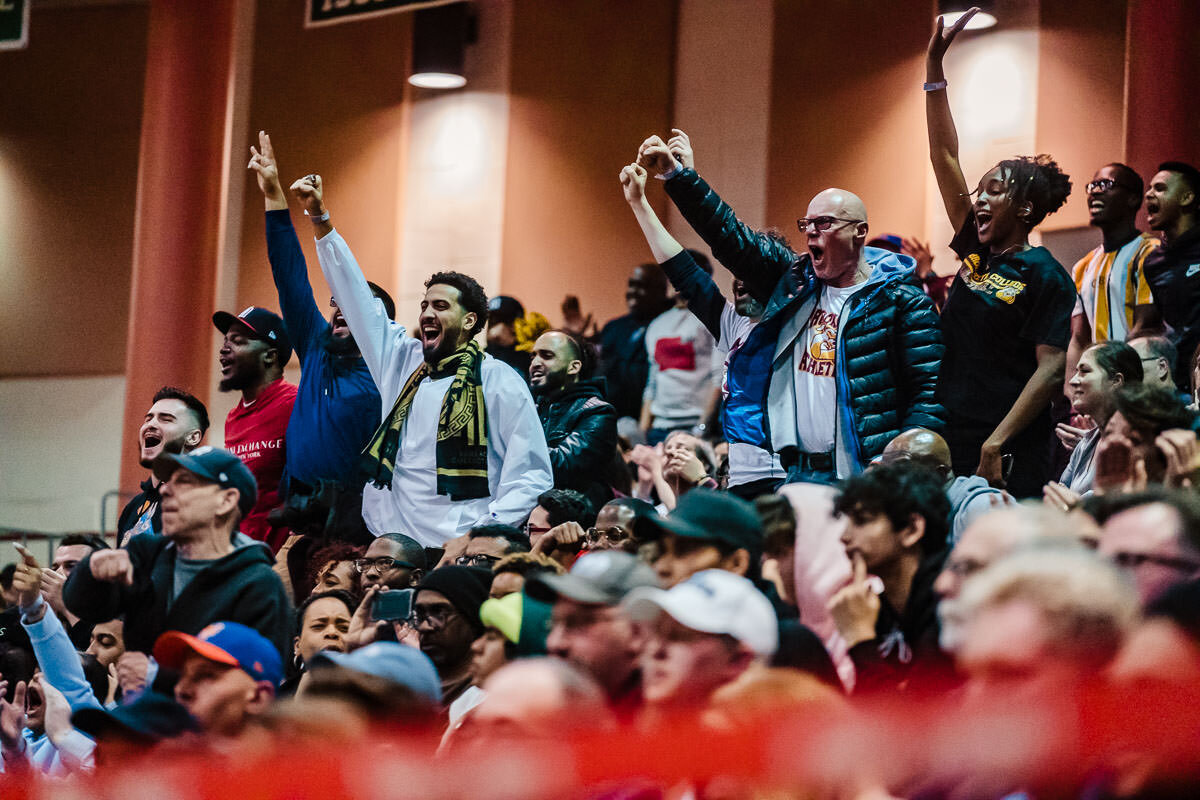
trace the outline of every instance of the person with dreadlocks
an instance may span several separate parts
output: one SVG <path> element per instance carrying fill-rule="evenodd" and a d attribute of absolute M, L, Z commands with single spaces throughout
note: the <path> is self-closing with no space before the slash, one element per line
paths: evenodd
<path fill-rule="evenodd" d="M 486 354 L 474 339 L 487 322 L 488 300 L 483 288 L 472 277 L 456 272 L 437 272 L 425 283 L 426 291 L 420 305 L 417 339 L 388 317 L 380 300 L 374 296 L 346 242 L 329 222 L 320 175 L 308 175 L 291 185 L 313 222 L 319 263 L 382 397 L 382 422 L 362 453 L 361 465 L 368 479 L 363 498 L 363 518 L 373 535 L 402 531 L 425 546 L 439 547 L 473 528 L 492 523 L 520 526 L 537 503 L 538 496 L 553 486 L 552 470 L 542 425 L 521 374 Z"/>
<path fill-rule="evenodd" d="M 944 31 L 940 17 L 927 52 L 926 110 L 931 161 L 946 211 L 957 233 L 950 246 L 962 261 L 941 316 L 945 353 L 937 392 L 948 416 L 946 436 L 951 449 L 953 472 L 960 475 L 978 474 L 1020 498 L 1038 496 L 1050 475 L 1052 429 L 1050 403 L 1063 384 L 1072 313 L 1078 295 L 1071 277 L 1044 247 L 1031 247 L 1028 235 L 1045 217 L 1062 206 L 1070 192 L 1070 179 L 1048 155 L 1003 160 L 983 176 L 975 193 L 969 192 L 959 160 L 957 135 L 948 100 L 942 62 L 949 46 L 977 8 Z"/>

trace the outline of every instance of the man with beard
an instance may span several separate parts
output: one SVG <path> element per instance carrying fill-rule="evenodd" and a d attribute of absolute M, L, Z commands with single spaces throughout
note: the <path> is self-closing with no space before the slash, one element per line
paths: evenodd
<path fill-rule="evenodd" d="M 412 338 L 403 326 L 388 319 L 382 303 L 373 296 L 345 240 L 334 230 L 324 206 L 321 177 L 310 174 L 291 185 L 313 220 L 319 260 L 382 397 L 382 422 L 365 449 L 361 461 L 370 482 L 364 489 L 363 518 L 374 535 L 401 530 L 425 546 L 438 547 L 478 526 L 494 522 L 520 526 L 534 507 L 540 494 L 552 486 L 551 467 L 540 421 L 522 377 L 502 362 L 487 356 L 473 339 L 486 325 L 487 297 L 482 287 L 471 277 L 457 272 L 438 272 L 429 279 L 420 305 L 419 338 Z"/>
<path fill-rule="evenodd" d="M 786 475 L 778 456 L 770 452 L 763 421 L 763 404 L 770 372 L 754 359 L 754 353 L 768 353 L 774 349 L 774 339 L 767 329 L 757 330 L 765 307 L 752 296 L 743 280 L 735 279 L 733 284 L 734 302 L 727 300 L 713 279 L 666 229 L 645 197 L 645 169 L 632 165 L 622 170 L 621 179 L 626 197 L 654 255 L 679 295 L 686 299 L 689 309 L 716 339 L 718 351 L 725 353 L 724 376 L 721 387 L 723 402 L 721 419 L 724 437 L 729 444 L 729 471 L 728 490 L 746 499 L 773 492 L 783 481 Z"/>
<path fill-rule="evenodd" d="M 611 483 L 604 480 L 606 472 L 614 466 L 617 452 L 617 415 L 613 406 L 605 400 L 605 380 L 591 378 L 595 359 L 591 347 L 581 339 L 564 331 L 548 331 L 540 336 L 535 343 L 529 371 L 530 382 L 547 442 L 556 488 L 576 490 L 583 494 L 598 508 L 613 497 Z"/>
<path fill-rule="evenodd" d="M 358 456 L 373 434 L 380 401 L 379 392 L 334 297 L 327 321 L 314 300 L 304 256 L 292 224 L 270 137 L 260 130 L 258 148 L 251 147 L 250 169 L 254 171 L 265 199 L 268 255 L 286 329 L 301 364 L 301 376 L 286 436 L 286 469 L 282 493 L 294 511 L 293 529 L 304 520 L 326 528 L 325 534 L 357 544 L 368 544 L 372 538 L 361 518 L 363 476 L 358 471 Z M 394 318 L 395 306 L 387 292 L 371 282 L 371 292 L 382 301 L 388 318 Z"/>
<path fill-rule="evenodd" d="M 1099 169 L 1086 187 L 1091 225 L 1101 230 L 1103 242 L 1077 262 L 1072 271 L 1079 294 L 1072 319 L 1072 336 L 1068 351 L 1066 376 L 1072 376 L 1083 350 L 1093 342 L 1124 341 L 1139 333 L 1156 329 L 1162 324 L 1143 270 L 1145 258 L 1160 243 L 1152 235 L 1141 233 L 1136 226 L 1136 216 L 1141 205 L 1144 186 L 1141 176 L 1125 164 L 1111 163 Z"/>
<path fill-rule="evenodd" d="M 1145 194 L 1147 217 L 1151 228 L 1161 234 L 1162 244 L 1145 259 L 1144 271 L 1164 319 L 1172 328 L 1178 356 L 1174 374 L 1185 384 L 1190 376 L 1190 366 L 1193 355 L 1200 342 L 1200 169 L 1183 162 L 1171 161 L 1160 164 Z"/>
<path fill-rule="evenodd" d="M 249 307 L 236 316 L 224 311 L 213 314 L 213 323 L 225 337 L 218 356 L 221 369 L 220 392 L 241 391 L 241 397 L 225 418 L 225 446 L 245 463 L 257 481 L 258 490 L 256 506 L 241 520 L 241 532 L 268 545 L 274 554 L 287 539 L 287 529 L 274 527 L 267 515 L 281 503 L 279 488 L 285 462 L 285 433 L 298 389 L 283 378 L 283 368 L 293 352 L 282 318 L 265 308 Z"/>
<path fill-rule="evenodd" d="M 160 389 L 154 396 L 138 434 L 139 464 L 149 470 L 154 459 L 162 452 L 181 454 L 199 446 L 209 426 L 209 417 L 205 406 L 200 400 L 183 390 L 168 386 Z M 117 539 L 119 546 L 125 546 L 132 537 L 142 533 L 161 535 L 161 496 L 159 492 L 159 482 L 152 474 L 140 486 L 141 491 L 126 504 L 118 520 Z"/>

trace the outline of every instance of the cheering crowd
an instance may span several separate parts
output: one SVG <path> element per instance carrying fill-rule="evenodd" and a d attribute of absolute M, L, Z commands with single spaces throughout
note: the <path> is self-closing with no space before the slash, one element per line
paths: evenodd
<path fill-rule="evenodd" d="M 872 232 L 863 200 L 841 187 L 818 192 L 797 222 L 800 243 L 745 225 L 697 171 L 698 158 L 685 131 L 645 139 L 616 178 L 653 258 L 628 276 L 628 313 L 598 328 L 574 296 L 563 302 L 561 328 L 459 272 L 432 273 L 410 330 L 385 288 L 368 282 L 334 222 L 323 177 L 309 173 L 285 188 L 270 137 L 260 132 L 248 166 L 264 196 L 268 254 L 280 310 L 218 311 L 220 391 L 237 393 L 221 448 L 205 444 L 209 412 L 191 392 L 166 385 L 150 401 L 136 444 L 148 477 L 120 516 L 117 541 L 69 535 L 44 566 L 28 550 L 0 573 L 0 750 L 4 777 L 73 781 L 184 755 L 234 765 L 303 744 L 348 751 L 383 734 L 424 736 L 423 760 L 459 764 L 511 745 L 638 734 L 688 720 L 701 732 L 751 735 L 773 714 L 848 716 L 871 702 L 917 698 L 953 704 L 985 696 L 1048 702 L 1083 686 L 1195 688 L 1200 668 L 1200 444 L 1196 435 L 1200 361 L 1200 170 L 1168 160 L 1147 180 L 1123 163 L 1102 164 L 1084 187 L 1097 247 L 1068 268 L 1029 234 L 1067 201 L 1073 182 L 1048 155 L 1006 158 L 971 185 L 963 174 L 941 61 L 970 15 L 930 38 L 925 89 L 930 156 L 960 264 L 952 280 L 938 277 L 925 244 Z M 1091 764 L 1063 786 L 1017 770 L 984 778 L 970 770 L 861 771 L 835 785 L 790 786 L 803 797 L 1194 797 L 1196 766 L 1127 753 Z M 754 782 L 658 784 L 642 777 L 585 797 L 756 797 Z M 731 297 L 720 291 L 708 256 L 678 244 L 646 199 L 657 184 L 734 279 Z M 311 286 L 291 207 L 302 209 L 328 288 Z M 301 366 L 298 386 L 283 377 L 293 353 Z M 1135 224 L 1144 205 L 1151 231 Z"/>

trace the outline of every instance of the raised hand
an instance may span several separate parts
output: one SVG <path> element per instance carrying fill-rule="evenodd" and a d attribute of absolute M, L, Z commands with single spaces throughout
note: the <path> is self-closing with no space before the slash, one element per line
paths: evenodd
<path fill-rule="evenodd" d="M 291 185 L 290 190 L 300 201 L 311 216 L 318 217 L 324 215 L 325 209 L 323 202 L 323 184 L 320 174 L 309 174 L 297 180 Z"/>
<path fill-rule="evenodd" d="M 560 306 L 563 317 L 563 329 L 578 336 L 587 336 L 589 327 L 594 328 L 594 322 L 593 315 L 589 312 L 586 317 L 582 314 L 579 300 L 576 295 L 567 295 Z"/>
<path fill-rule="evenodd" d="M 531 550 L 535 554 L 544 554 L 561 561 L 564 559 L 559 556 L 569 558 L 581 551 L 586 538 L 585 530 L 577 522 L 569 521 L 552 528 L 541 537 Z"/>
<path fill-rule="evenodd" d="M 1194 474 L 1200 469 L 1200 442 L 1195 433 L 1187 429 L 1171 429 L 1165 431 L 1156 438 L 1155 445 L 1164 455 L 1166 462 L 1166 471 L 1164 481 L 1167 485 L 1179 488 L 1191 488 Z"/>
<path fill-rule="evenodd" d="M 983 477 L 995 488 L 1004 488 L 1005 484 L 1003 472 L 1003 465 L 1002 454 L 999 448 L 985 443 L 981 450 L 980 462 L 977 468 L 976 475 Z"/>
<path fill-rule="evenodd" d="M 1097 445 L 1095 456 L 1095 470 L 1094 485 L 1097 492 L 1121 491 L 1132 480 L 1134 473 L 1134 454 L 1132 442 L 1125 436 L 1104 437 Z"/>
<path fill-rule="evenodd" d="M 94 552 L 89 559 L 89 567 L 93 576 L 96 580 L 133 586 L 134 570 L 127 551 L 116 548 L 116 550 L 102 550 Z"/>
<path fill-rule="evenodd" d="M 6 750 L 23 750 L 22 732 L 26 725 L 26 698 L 27 686 L 24 681 L 18 682 L 15 686 L 12 703 L 4 699 L 7 693 L 8 682 L 0 675 L 0 745 Z"/>
<path fill-rule="evenodd" d="M 1043 500 L 1045 505 L 1064 512 L 1071 510 L 1079 501 L 1081 496 L 1063 484 L 1056 482 L 1050 482 L 1043 488 Z"/>
<path fill-rule="evenodd" d="M 66 617 L 70 620 L 77 620 L 74 616 L 68 613 L 62 597 L 63 586 L 67 579 L 56 571 L 49 569 L 40 570 L 41 592 L 47 603 L 56 614 Z"/>
<path fill-rule="evenodd" d="M 73 727 L 70 722 L 71 708 L 63 693 L 53 686 L 46 680 L 44 675 L 39 675 L 36 679 L 42 695 L 45 708 L 44 717 L 44 730 L 51 742 L 56 744 L 61 742 L 63 738 L 72 731 Z M 102 702 L 104 698 L 96 698 Z"/>
<path fill-rule="evenodd" d="M 645 199 L 645 189 L 647 174 L 646 169 L 636 163 L 624 167 L 621 171 L 619 177 L 627 203 L 631 205 L 640 205 Z"/>
<path fill-rule="evenodd" d="M 934 31 L 927 48 L 927 62 L 940 64 L 946 52 L 956 37 L 966 26 L 974 15 L 980 11 L 980 7 L 973 7 L 967 11 L 948 29 L 944 29 L 944 24 L 941 14 L 937 18 Z"/>
<path fill-rule="evenodd" d="M 35 603 L 42 586 L 42 575 L 43 571 L 36 559 L 25 547 L 19 544 L 13 544 L 23 559 L 16 566 L 13 578 L 13 589 L 17 592 L 19 605 L 23 608 L 27 608 Z"/>
<path fill-rule="evenodd" d="M 125 695 L 133 696 L 145 691 L 150 667 L 149 657 L 144 653 L 139 651 L 125 651 L 116 662 L 116 676 L 119 687 Z"/>
<path fill-rule="evenodd" d="M 351 651 L 376 641 L 380 631 L 381 626 L 390 625 L 389 622 L 373 620 L 372 613 L 375 599 L 382 590 L 380 586 L 376 585 L 369 588 L 352 617 L 349 628 L 343 639 L 347 652 Z"/>
<path fill-rule="evenodd" d="M 666 477 L 674 476 L 689 484 L 698 484 L 708 476 L 703 464 L 693 451 L 686 447 L 679 447 L 671 450 L 667 455 L 666 463 L 663 472 Z"/>
<path fill-rule="evenodd" d="M 827 605 L 835 624 L 848 646 L 852 647 L 857 644 L 875 638 L 875 627 L 881 607 L 881 600 L 868 582 L 867 569 L 861 554 L 855 553 L 853 557 L 853 571 L 849 583 L 832 596 Z"/>
<path fill-rule="evenodd" d="M 672 128 L 672 132 L 673 136 L 667 141 L 667 146 L 672 156 L 685 168 L 695 169 L 694 155 L 689 136 L 682 130 L 677 128 Z"/>
<path fill-rule="evenodd" d="M 640 145 L 638 153 L 637 164 L 647 170 L 660 176 L 679 168 L 679 163 L 672 154 L 666 143 L 657 135 L 651 135 Z"/>
<path fill-rule="evenodd" d="M 258 132 L 259 145 L 257 149 L 252 145 L 250 149 L 251 155 L 248 168 L 256 172 L 259 187 L 266 199 L 267 210 L 278 210 L 287 207 L 287 199 L 280 183 L 277 163 L 270 138 L 263 130 Z"/>
<path fill-rule="evenodd" d="M 928 245 L 915 238 L 902 237 L 901 252 L 913 258 L 916 262 L 916 276 L 922 279 L 932 273 L 933 255 Z"/>

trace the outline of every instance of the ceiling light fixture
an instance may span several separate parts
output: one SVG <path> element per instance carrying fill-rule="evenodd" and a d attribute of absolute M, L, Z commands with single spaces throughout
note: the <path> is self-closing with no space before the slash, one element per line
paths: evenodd
<path fill-rule="evenodd" d="M 419 88 L 441 90 L 461 88 L 467 82 L 464 69 L 466 45 L 474 42 L 474 22 L 469 4 L 463 1 L 446 5 L 420 9 L 414 13 L 413 33 L 412 73 L 408 79 L 409 83 Z"/>

